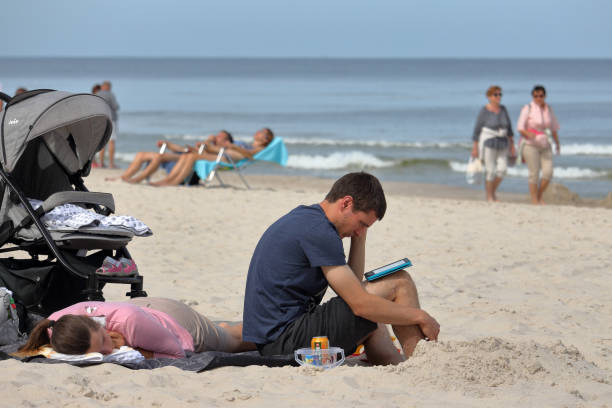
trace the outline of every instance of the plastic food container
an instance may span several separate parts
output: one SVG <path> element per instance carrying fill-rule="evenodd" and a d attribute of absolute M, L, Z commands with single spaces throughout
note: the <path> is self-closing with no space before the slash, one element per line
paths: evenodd
<path fill-rule="evenodd" d="M 345 361 L 344 349 L 337 347 L 331 347 L 327 349 L 322 349 L 302 348 L 294 351 L 295 361 L 302 366 L 316 367 L 325 369 L 337 367 Z"/>

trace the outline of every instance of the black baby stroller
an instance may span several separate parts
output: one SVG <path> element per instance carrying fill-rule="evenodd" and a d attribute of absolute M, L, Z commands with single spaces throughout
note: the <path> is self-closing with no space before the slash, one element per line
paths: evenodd
<path fill-rule="evenodd" d="M 0 98 L 6 102 L 1 122 L 0 161 L 0 256 L 0 285 L 13 290 L 15 301 L 30 312 L 45 316 L 56 310 L 83 300 L 104 300 L 102 290 L 106 283 L 131 284 L 131 289 L 126 295 L 131 297 L 144 296 L 142 276 L 106 276 L 95 274 L 107 256 L 132 259 L 125 247 L 134 234 L 124 229 L 98 229 L 54 230 L 46 226 L 40 218 L 56 207 L 66 203 L 76 204 L 104 215 L 114 212 L 114 201 L 111 194 L 90 192 L 85 188 L 82 177 L 88 176 L 94 156 L 109 140 L 112 128 L 110 108 L 102 98 L 88 94 L 78 94 L 49 90 L 34 90 L 13 97 L 0 93 Z M 19 250 L 25 256 L 5 257 L 4 253 Z M 42 205 L 34 209 L 29 199 L 42 200 Z"/>

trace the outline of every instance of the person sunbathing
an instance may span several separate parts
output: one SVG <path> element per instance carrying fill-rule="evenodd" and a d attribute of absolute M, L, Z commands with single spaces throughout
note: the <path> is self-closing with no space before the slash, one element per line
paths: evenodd
<path fill-rule="evenodd" d="M 178 301 L 165 298 L 142 297 L 131 299 L 125 302 L 106 302 L 90 301 L 78 303 L 56 312 L 38 323 L 32 331 L 26 344 L 19 349 L 18 355 L 32 355 L 45 346 L 50 345 L 58 353 L 76 355 L 98 352 L 106 355 L 126 344 L 137 350 L 147 358 L 184 358 L 187 351 L 203 352 L 210 351 L 236 352 L 254 350 L 256 345 L 242 341 L 242 324 L 234 325 L 217 325 L 190 307 Z M 93 319 L 98 316 L 105 316 L 105 327 Z"/>
<path fill-rule="evenodd" d="M 164 145 L 172 152 L 138 152 L 132 162 L 121 176 L 121 180 L 131 183 L 138 183 L 152 175 L 160 166 L 164 166 L 169 173 L 184 154 L 189 152 L 198 153 L 198 148 L 201 143 L 197 143 L 195 147 L 187 145 L 183 146 L 164 140 L 160 140 L 156 143 L 159 149 Z M 215 135 L 210 135 L 205 142 L 206 146 L 216 147 L 223 146 L 233 143 L 233 138 L 231 134 L 224 130 L 222 130 Z M 140 169 L 144 163 L 147 163 L 144 169 Z"/>
<path fill-rule="evenodd" d="M 254 155 L 262 150 L 270 144 L 274 137 L 274 133 L 268 128 L 262 128 L 254 134 L 252 143 L 248 143 L 238 142 L 225 145 L 206 145 L 205 149 L 202 153 L 192 152 L 182 155 L 177 162 L 177 163 L 167 177 L 159 181 L 150 183 L 151 185 L 158 186 L 177 185 L 183 183 L 192 172 L 195 161 L 200 160 L 215 161 L 221 149 L 225 148 L 224 156 L 221 160 L 229 163 L 228 156 L 235 162 L 247 158 L 252 159 Z"/>

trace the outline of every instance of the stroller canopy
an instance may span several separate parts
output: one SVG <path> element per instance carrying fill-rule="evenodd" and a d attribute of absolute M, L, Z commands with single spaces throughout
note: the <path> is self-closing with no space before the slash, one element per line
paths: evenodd
<path fill-rule="evenodd" d="M 48 149 L 68 174 L 74 174 L 88 167 L 96 152 L 104 147 L 111 135 L 112 127 L 110 106 L 101 98 L 90 94 L 76 94 L 60 91 L 32 91 L 30 93 L 17 96 L 7 105 L 2 120 L 2 130 L 0 142 L 0 159 L 6 172 L 12 173 L 29 144 L 39 138 L 43 139 Z"/>

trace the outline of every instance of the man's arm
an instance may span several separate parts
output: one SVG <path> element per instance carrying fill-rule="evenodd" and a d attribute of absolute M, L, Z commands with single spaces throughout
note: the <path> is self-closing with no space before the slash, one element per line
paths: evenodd
<path fill-rule="evenodd" d="M 167 142 L 167 147 L 171 150 L 178 153 L 184 152 L 188 152 L 189 150 L 189 146 L 182 146 L 171 142 Z"/>
<path fill-rule="evenodd" d="M 367 292 L 348 265 L 340 266 L 323 266 L 322 269 L 326 279 L 332 288 L 349 306 L 354 314 L 374 322 L 387 324 L 408 326 L 418 325 L 429 340 L 437 340 L 440 325 L 428 313 L 421 309 L 398 304 Z"/>
<path fill-rule="evenodd" d="M 206 145 L 206 151 L 210 153 L 218 154 L 221 148 L 225 147 L 224 155 L 230 156 L 233 161 L 239 161 L 245 158 L 245 155 L 239 152 L 246 149 L 240 148 L 230 143 L 226 145 L 222 146 L 212 146 Z M 252 157 L 252 153 L 251 155 L 246 157 Z"/>
<path fill-rule="evenodd" d="M 246 149 L 240 146 L 234 145 L 236 144 L 231 144 L 228 148 L 250 159 L 252 159 L 255 154 L 262 150 L 263 150 L 264 147 L 259 147 L 251 149 Z"/>
<path fill-rule="evenodd" d="M 167 149 L 174 151 L 172 152 L 180 153 L 189 151 L 188 147 L 182 146 L 171 142 L 166 140 L 160 140 L 157 142 L 157 146 L 161 148 L 161 147 L 165 142 Z"/>
<path fill-rule="evenodd" d="M 350 250 L 348 260 L 348 265 L 359 281 L 363 280 L 363 276 L 365 271 L 365 247 L 367 231 L 366 229 L 360 236 L 352 236 Z"/>

